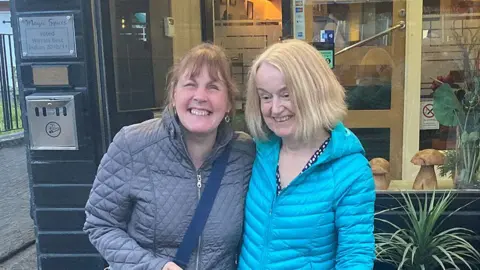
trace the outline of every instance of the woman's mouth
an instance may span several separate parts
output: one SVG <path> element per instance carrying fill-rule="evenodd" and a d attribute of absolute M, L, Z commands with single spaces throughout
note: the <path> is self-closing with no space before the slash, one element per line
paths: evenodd
<path fill-rule="evenodd" d="M 207 116 L 211 114 L 211 112 L 207 110 L 202 109 L 198 109 L 192 108 L 188 110 L 190 111 L 189 112 L 193 115 L 198 116 Z"/>
<path fill-rule="evenodd" d="M 273 119 L 277 122 L 283 122 L 287 121 L 293 117 L 294 116 L 285 116 L 281 117 L 273 117 Z"/>

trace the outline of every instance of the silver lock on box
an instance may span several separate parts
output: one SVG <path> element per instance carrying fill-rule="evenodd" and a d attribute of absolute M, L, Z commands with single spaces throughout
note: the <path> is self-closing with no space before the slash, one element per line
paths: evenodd
<path fill-rule="evenodd" d="M 81 129 L 81 114 L 82 110 L 81 97 L 81 93 L 75 92 L 73 93 L 36 93 L 26 96 L 26 105 L 30 138 L 30 149 L 35 150 L 79 150 L 79 129 Z"/>

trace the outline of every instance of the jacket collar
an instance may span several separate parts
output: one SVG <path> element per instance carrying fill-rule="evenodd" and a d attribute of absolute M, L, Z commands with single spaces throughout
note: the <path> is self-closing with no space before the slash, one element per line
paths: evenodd
<path fill-rule="evenodd" d="M 363 146 L 359 140 L 342 122 L 338 122 L 331 132 L 331 138 L 327 148 L 325 150 L 318 158 L 314 165 L 322 164 L 350 155 L 358 153 L 363 155 L 365 154 Z M 268 140 L 257 142 L 257 154 L 268 160 L 272 164 L 278 163 L 281 142 L 281 138 L 280 138 L 274 134 L 269 134 Z"/>

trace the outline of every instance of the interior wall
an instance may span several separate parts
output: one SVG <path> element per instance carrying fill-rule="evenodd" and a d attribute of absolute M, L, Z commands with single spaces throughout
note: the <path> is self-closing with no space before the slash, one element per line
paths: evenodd
<path fill-rule="evenodd" d="M 215 17 L 218 20 L 227 18 L 231 20 L 245 20 L 249 19 L 247 12 L 247 3 L 250 2 L 253 4 L 253 20 L 281 20 L 282 16 L 281 10 L 281 0 L 215 0 L 215 9 L 217 13 Z M 225 10 L 228 15 L 229 16 L 225 17 Z"/>
<path fill-rule="evenodd" d="M 271 0 L 273 1 L 266 0 L 249 0 L 254 3 L 253 4 L 254 8 L 254 18 L 256 19 L 267 20 L 279 20 L 282 18 L 281 11 L 281 0 Z"/>
<path fill-rule="evenodd" d="M 201 43 L 201 27 L 200 0 L 181 0 L 183 1 L 171 0 L 172 17 L 175 19 L 175 36 L 173 39 L 173 49 L 174 61 L 178 61 L 189 49 Z"/>

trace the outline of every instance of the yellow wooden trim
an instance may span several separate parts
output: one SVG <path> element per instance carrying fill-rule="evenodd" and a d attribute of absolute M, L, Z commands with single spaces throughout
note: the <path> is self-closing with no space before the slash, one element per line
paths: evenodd
<path fill-rule="evenodd" d="M 361 3 L 352 3 L 354 4 L 350 4 L 349 19 L 348 17 L 350 28 L 349 30 L 350 34 L 350 41 L 351 41 L 355 42 L 360 41 L 360 27 L 361 23 L 362 5 Z"/>
<path fill-rule="evenodd" d="M 311 1 L 304 1 L 304 15 L 305 21 L 304 23 L 305 27 L 305 31 L 304 35 L 305 37 L 305 41 L 310 42 L 312 42 L 313 38 L 313 2 Z M 295 5 L 295 1 L 292 1 L 294 5 Z M 295 20 L 295 15 L 293 16 L 294 20 Z M 295 9 L 296 8 L 292 9 L 295 10 Z"/>
<path fill-rule="evenodd" d="M 392 180 L 388 189 L 388 191 L 412 190 L 414 180 Z M 444 190 L 453 189 L 456 187 L 455 186 L 452 180 L 437 180 L 438 188 L 440 190 Z"/>
<path fill-rule="evenodd" d="M 403 29 L 392 32 L 392 38 L 391 55 L 394 62 L 391 83 L 391 100 L 390 119 L 391 123 L 390 134 L 390 173 L 393 177 L 402 178 L 402 162 L 404 157 L 402 149 L 404 148 L 403 131 L 405 119 L 404 116 L 404 102 L 405 84 L 404 73 L 405 67 L 403 63 L 405 63 L 405 55 L 406 33 Z M 400 16 L 401 10 L 406 8 L 406 0 L 395 0 L 393 3 L 393 19 L 392 24 L 395 26 L 406 19 Z"/>
<path fill-rule="evenodd" d="M 418 167 L 414 166 L 410 161 L 413 156 L 419 149 L 420 123 L 421 70 L 422 50 L 422 42 L 423 0 L 407 0 L 406 5 L 406 40 L 405 63 L 405 80 L 404 105 L 403 142 L 402 179 L 414 179 L 418 171 Z"/>

